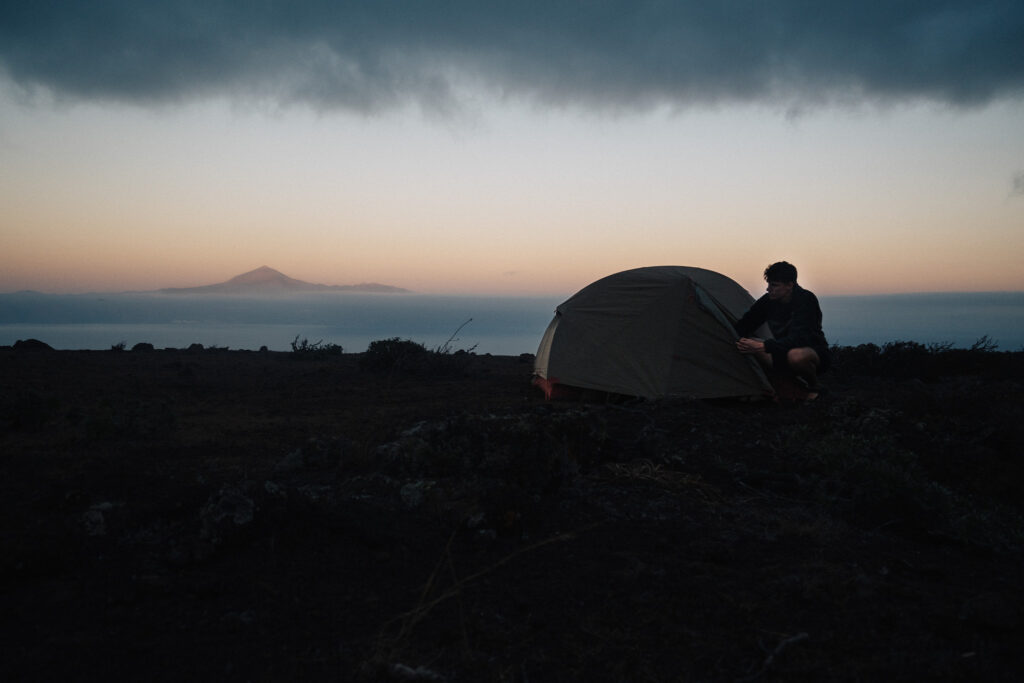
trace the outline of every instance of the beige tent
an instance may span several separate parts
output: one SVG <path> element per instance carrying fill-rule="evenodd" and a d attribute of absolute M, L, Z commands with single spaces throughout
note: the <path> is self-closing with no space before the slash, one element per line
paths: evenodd
<path fill-rule="evenodd" d="M 560 304 L 540 343 L 535 362 L 536 382 L 551 396 L 560 385 L 651 398 L 674 395 L 701 398 L 763 396 L 772 392 L 771 385 L 758 364 L 750 357 L 739 354 L 735 347 L 736 335 L 732 325 L 754 301 L 738 283 L 716 272 L 700 268 L 676 266 L 660 266 L 628 270 L 597 280 Z M 766 327 L 759 332 L 760 337 L 769 337 Z"/>

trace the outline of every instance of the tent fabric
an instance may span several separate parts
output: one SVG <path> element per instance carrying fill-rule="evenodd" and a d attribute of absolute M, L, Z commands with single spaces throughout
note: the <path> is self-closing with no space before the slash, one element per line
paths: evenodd
<path fill-rule="evenodd" d="M 757 362 L 736 352 L 733 324 L 753 302 L 753 297 L 732 279 L 708 269 L 678 266 L 658 266 L 627 270 L 595 281 L 559 305 L 541 341 L 535 360 L 535 374 L 545 387 L 562 385 L 649 398 L 668 396 L 711 398 L 738 396 L 761 396 L 771 392 L 771 386 Z"/>

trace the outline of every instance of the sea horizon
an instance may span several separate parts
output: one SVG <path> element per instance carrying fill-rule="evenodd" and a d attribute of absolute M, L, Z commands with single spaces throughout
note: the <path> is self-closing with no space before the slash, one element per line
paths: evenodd
<path fill-rule="evenodd" d="M 20 339 L 37 339 L 61 350 L 103 350 L 122 344 L 150 343 L 156 348 L 186 348 L 193 344 L 238 350 L 289 351 L 294 340 L 338 344 L 349 353 L 362 352 L 374 340 L 398 337 L 438 348 L 504 355 L 534 353 L 557 305 L 570 296 L 490 296 L 470 295 L 327 293 L 271 297 L 213 295 L 191 296 L 150 292 L 115 294 L 51 294 L 20 292 L 0 295 L 0 346 L 10 346 Z M 969 348 L 984 337 L 1003 351 L 1024 350 L 1024 292 L 937 292 L 819 296 L 824 316 L 824 329 L 830 344 L 841 346 L 902 341 Z"/>

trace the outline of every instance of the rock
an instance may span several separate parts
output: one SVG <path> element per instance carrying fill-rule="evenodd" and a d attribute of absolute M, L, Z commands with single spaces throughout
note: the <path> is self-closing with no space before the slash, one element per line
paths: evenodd
<path fill-rule="evenodd" d="M 337 465 L 344 449 L 344 444 L 341 439 L 332 439 L 310 438 L 304 446 L 288 453 L 276 463 L 274 468 L 276 473 L 286 473 L 298 471 L 304 469 L 318 469 Z"/>
<path fill-rule="evenodd" d="M 153 344 L 146 342 L 139 342 L 132 347 L 132 351 L 146 352 L 155 350 Z"/>
<path fill-rule="evenodd" d="M 434 487 L 436 482 L 432 481 L 418 481 L 408 483 L 403 486 L 400 491 L 400 497 L 404 505 L 410 509 L 414 509 L 420 506 L 424 501 L 427 493 Z"/>
<path fill-rule="evenodd" d="M 278 498 L 287 498 L 287 492 L 284 487 L 271 480 L 267 480 L 264 484 L 264 489 L 271 497 Z"/>
<path fill-rule="evenodd" d="M 407 681 L 427 681 L 438 682 L 446 680 L 443 676 L 423 666 L 419 666 L 415 668 L 399 663 L 390 664 L 388 671 L 392 680 Z"/>
<path fill-rule="evenodd" d="M 101 536 L 106 535 L 107 531 L 105 518 L 102 511 L 98 509 L 93 508 L 86 511 L 82 517 L 82 525 L 85 532 L 88 536 Z"/>
<path fill-rule="evenodd" d="M 289 452 L 274 465 L 274 471 L 277 473 L 285 473 L 294 472 L 302 469 L 304 462 L 303 452 L 301 448 Z"/>
<path fill-rule="evenodd" d="M 253 499 L 237 486 L 225 486 L 216 495 L 211 497 L 200 513 L 202 527 L 200 535 L 203 539 L 215 544 L 219 543 L 234 533 L 238 528 L 250 524 L 255 517 L 256 505 Z"/>
<path fill-rule="evenodd" d="M 112 516 L 116 517 L 115 511 L 119 508 L 123 507 L 124 503 L 116 503 L 107 501 L 91 505 L 87 511 L 81 516 L 81 525 L 87 535 L 92 536 L 103 536 L 107 534 L 109 529 L 109 521 L 108 516 Z"/>

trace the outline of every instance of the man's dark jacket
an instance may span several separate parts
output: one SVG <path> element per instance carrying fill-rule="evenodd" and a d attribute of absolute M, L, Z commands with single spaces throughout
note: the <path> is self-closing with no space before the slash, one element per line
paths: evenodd
<path fill-rule="evenodd" d="M 830 362 L 829 347 L 822 329 L 822 314 L 817 297 L 810 291 L 795 284 L 789 302 L 772 301 L 767 294 L 758 299 L 735 325 L 735 330 L 741 337 L 748 336 L 758 329 L 766 321 L 774 338 L 764 340 L 765 349 L 773 358 L 776 363 L 784 362 L 787 353 L 791 348 L 809 347 L 815 350 L 821 359 L 822 365 L 819 371 L 827 368 Z"/>

